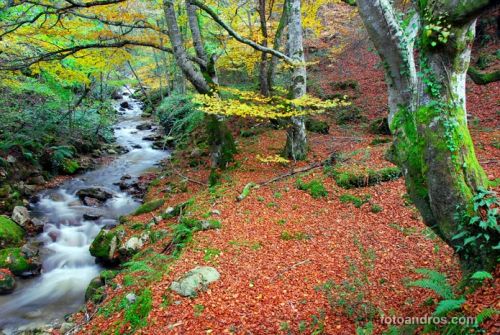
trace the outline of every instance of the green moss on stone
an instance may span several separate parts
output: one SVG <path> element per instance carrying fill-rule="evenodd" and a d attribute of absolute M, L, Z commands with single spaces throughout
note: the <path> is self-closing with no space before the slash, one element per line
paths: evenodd
<path fill-rule="evenodd" d="M 110 230 L 101 230 L 92 243 L 89 249 L 91 255 L 101 260 L 106 261 L 114 261 L 114 254 L 118 247 L 120 243 L 125 230 L 123 226 L 118 226 Z"/>
<path fill-rule="evenodd" d="M 25 232 L 20 226 L 10 219 L 4 216 L 0 216 L 0 248 L 13 247 L 19 246 L 23 243 Z"/>
<path fill-rule="evenodd" d="M 34 269 L 34 267 L 29 260 L 25 257 L 20 248 L 8 248 L 0 251 L 0 268 L 5 268 L 10 270 L 13 274 L 17 275 L 21 275 L 26 272 L 28 272 Z"/>
<path fill-rule="evenodd" d="M 383 182 L 394 180 L 400 178 L 402 174 L 400 169 L 396 167 L 390 167 L 377 170 L 369 170 L 365 173 L 353 172 L 345 171 L 341 172 L 333 169 L 329 172 L 335 180 L 338 186 L 347 189 L 370 186 Z"/>
<path fill-rule="evenodd" d="M 163 206 L 166 200 L 162 199 L 157 199 L 159 200 L 155 200 L 148 202 L 147 202 L 138 207 L 134 213 L 134 215 L 140 215 L 142 214 L 151 212 Z"/>

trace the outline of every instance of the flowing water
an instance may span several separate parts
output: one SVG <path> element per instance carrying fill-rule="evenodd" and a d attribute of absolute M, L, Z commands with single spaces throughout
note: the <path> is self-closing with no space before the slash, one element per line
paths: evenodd
<path fill-rule="evenodd" d="M 43 232 L 35 239 L 43 245 L 40 251 L 42 262 L 42 273 L 39 277 L 25 280 L 19 279 L 17 288 L 12 294 L 0 297 L 0 329 L 9 335 L 19 330 L 41 327 L 52 322 L 61 322 L 65 314 L 77 311 L 84 302 L 84 292 L 90 281 L 99 274 L 101 269 L 89 252 L 89 246 L 102 227 L 117 225 L 117 218 L 134 210 L 140 203 L 131 196 L 120 191 L 117 185 L 123 175 L 128 174 L 134 179 L 151 169 L 168 156 L 168 152 L 152 149 L 152 143 L 141 138 L 152 134 L 151 130 L 137 131 L 136 126 L 144 122 L 141 118 L 142 104 L 130 97 L 131 90 L 123 89 L 123 99 L 116 102 L 117 111 L 121 102 L 127 101 L 131 107 L 123 112 L 115 126 L 115 136 L 118 144 L 130 150 L 109 164 L 72 179 L 56 188 L 42 192 L 39 201 L 31 206 L 32 216 L 42 218 L 46 221 Z M 94 186 L 103 187 L 114 192 L 115 196 L 99 208 L 91 208 L 83 205 L 75 194 L 80 189 Z M 85 221 L 82 214 L 97 212 L 103 217 L 96 221 Z"/>

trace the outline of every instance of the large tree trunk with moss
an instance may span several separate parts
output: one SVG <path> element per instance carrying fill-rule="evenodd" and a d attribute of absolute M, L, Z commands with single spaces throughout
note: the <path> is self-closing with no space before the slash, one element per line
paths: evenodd
<path fill-rule="evenodd" d="M 164 0 L 164 9 L 169 38 L 173 49 L 173 54 L 176 62 L 182 71 L 187 80 L 194 86 L 198 93 L 203 94 L 215 94 L 216 86 L 218 83 L 215 67 L 216 56 L 209 57 L 205 51 L 199 26 L 196 14 L 196 7 L 192 6 L 189 0 L 185 1 L 188 16 L 188 20 L 198 60 L 199 71 L 196 69 L 193 63 L 190 59 L 184 45 L 184 41 L 177 22 L 177 17 L 173 0 Z M 208 115 L 206 125 L 211 156 L 211 164 L 212 168 L 225 168 L 232 159 L 235 152 L 235 147 L 234 140 L 229 130 L 223 121 L 218 116 Z"/>
<path fill-rule="evenodd" d="M 290 95 L 292 99 L 300 98 L 306 94 L 306 82 L 307 76 L 303 46 L 303 37 L 301 13 L 301 0 L 290 0 L 286 2 L 289 7 L 288 14 L 289 21 L 288 30 L 288 41 L 289 55 L 295 62 L 292 72 L 290 91 Z M 304 118 L 301 116 L 291 117 L 287 131 L 287 140 L 285 150 L 287 156 L 295 160 L 302 160 L 306 158 L 308 149 L 306 132 Z"/>
<path fill-rule="evenodd" d="M 391 153 L 392 160 L 402 168 L 408 192 L 427 224 L 449 245 L 458 253 L 464 271 L 469 272 L 480 269 L 493 270 L 499 253 L 493 247 L 499 243 L 498 227 L 482 228 L 469 222 L 476 214 L 473 207 L 473 197 L 482 189 L 488 188 L 488 181 L 476 157 L 471 137 L 467 125 L 465 83 L 474 34 L 475 16 L 464 12 L 457 14 L 453 12 L 455 7 L 441 7 L 443 2 L 427 1 L 425 7 L 419 9 L 406 28 L 398 21 L 396 13 L 389 0 L 358 0 L 359 9 L 368 32 L 384 63 L 389 99 L 389 123 L 394 136 L 394 142 Z M 419 66 L 417 69 L 413 57 L 416 44 L 418 48 Z M 471 12 L 480 13 L 475 6 L 471 5 Z M 440 27 L 432 30 L 431 25 Z"/>

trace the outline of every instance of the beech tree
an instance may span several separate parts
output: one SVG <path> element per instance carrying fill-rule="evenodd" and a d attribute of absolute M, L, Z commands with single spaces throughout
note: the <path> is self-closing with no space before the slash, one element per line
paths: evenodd
<path fill-rule="evenodd" d="M 216 54 L 209 55 L 205 50 L 199 25 L 196 15 L 197 8 L 191 4 L 190 0 L 185 1 L 186 9 L 194 47 L 198 59 L 199 71 L 195 68 L 194 63 L 190 60 L 184 45 L 184 41 L 178 25 L 174 1 L 170 0 L 164 0 L 163 4 L 165 13 L 166 24 L 168 29 L 168 34 L 176 62 L 182 71 L 188 81 L 192 83 L 198 93 L 202 94 L 211 95 L 216 93 L 218 82 L 215 66 L 215 62 L 217 58 Z M 211 151 L 211 167 L 215 168 L 219 167 L 224 168 L 231 159 L 236 150 L 233 138 L 230 132 L 219 116 L 215 115 L 207 115 L 207 123 L 208 139 Z"/>
<path fill-rule="evenodd" d="M 303 45 L 303 37 L 301 11 L 301 0 L 288 0 L 285 6 L 289 6 L 288 13 L 288 44 L 289 56 L 295 63 L 292 70 L 292 74 L 290 86 L 290 95 L 292 99 L 297 99 L 302 97 L 306 94 L 307 82 L 307 73 L 306 69 Z M 304 118 L 303 116 L 294 116 L 290 118 L 290 124 L 287 130 L 287 140 L 285 149 L 287 156 L 295 160 L 303 160 L 307 155 L 307 139 Z"/>
<path fill-rule="evenodd" d="M 487 199 L 489 182 L 475 155 L 473 143 L 467 125 L 466 100 L 466 77 L 475 31 L 476 17 L 498 2 L 491 0 L 434 0 L 418 1 L 409 13 L 399 13 L 391 0 L 358 0 L 359 11 L 369 35 L 383 62 L 388 90 L 389 121 L 394 140 L 390 155 L 392 160 L 402 168 L 408 192 L 427 225 L 458 253 L 463 270 L 467 272 L 480 269 L 493 270 L 498 258 L 499 240 L 498 214 Z"/>
<path fill-rule="evenodd" d="M 278 28 L 278 35 L 275 39 L 274 45 L 280 47 L 281 43 L 281 35 L 285 26 L 285 22 L 280 22 L 284 19 L 287 20 L 286 24 L 288 27 L 288 56 L 275 49 L 267 47 L 267 43 L 262 45 L 243 37 L 237 32 L 225 23 L 212 9 L 200 1 L 196 0 L 189 0 L 190 3 L 197 6 L 208 14 L 223 28 L 233 37 L 240 42 L 249 46 L 263 53 L 261 61 L 261 90 L 263 85 L 266 85 L 264 95 L 268 95 L 269 91 L 272 87 L 272 80 L 276 65 L 276 60 L 272 58 L 269 66 L 268 75 L 268 84 L 263 84 L 262 78 L 264 71 L 262 67 L 262 63 L 267 63 L 267 54 L 277 57 L 287 62 L 292 68 L 292 76 L 289 88 L 289 94 L 291 99 L 298 99 L 305 96 L 307 87 L 306 82 L 306 70 L 303 46 L 303 37 L 301 4 L 301 0 L 288 0 L 284 2 L 284 7 Z M 287 128 L 287 141 L 285 147 L 285 154 L 290 158 L 297 160 L 304 160 L 307 154 L 307 137 L 304 120 L 303 116 L 293 116 L 289 118 L 289 124 Z"/>

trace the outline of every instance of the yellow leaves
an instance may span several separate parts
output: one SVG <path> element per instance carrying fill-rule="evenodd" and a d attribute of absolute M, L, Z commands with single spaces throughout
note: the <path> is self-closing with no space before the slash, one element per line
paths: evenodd
<path fill-rule="evenodd" d="M 31 67 L 33 74 L 38 74 L 42 72 L 46 72 L 57 78 L 59 82 L 68 84 L 71 83 L 80 83 L 89 84 L 90 82 L 89 76 L 82 72 L 69 67 L 65 66 L 58 62 L 41 62 Z"/>
<path fill-rule="evenodd" d="M 221 93 L 228 93 L 235 97 L 230 99 L 223 99 L 218 95 L 195 95 L 195 102 L 201 105 L 204 112 L 210 114 L 267 119 L 288 118 L 294 116 L 298 116 L 321 113 L 330 108 L 350 105 L 344 100 L 337 99 L 325 101 L 318 98 L 307 95 L 297 99 L 288 99 L 280 97 L 265 97 L 257 93 L 249 91 L 243 91 L 233 88 L 222 88 Z"/>
<path fill-rule="evenodd" d="M 291 161 L 279 155 L 275 155 L 264 157 L 259 154 L 255 158 L 261 162 L 268 164 L 271 163 L 275 163 L 285 165 L 289 163 Z"/>

